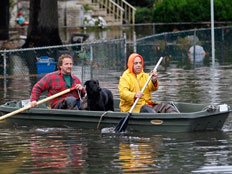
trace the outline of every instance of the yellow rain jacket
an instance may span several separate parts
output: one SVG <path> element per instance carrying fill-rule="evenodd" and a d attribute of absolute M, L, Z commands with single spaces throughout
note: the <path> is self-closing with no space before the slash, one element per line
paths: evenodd
<path fill-rule="evenodd" d="M 135 100 L 135 97 L 134 97 L 137 92 L 142 91 L 142 89 L 148 79 L 150 75 L 147 73 L 143 73 L 143 67 L 141 71 L 138 75 L 137 73 L 137 79 L 133 71 L 133 63 L 135 58 L 139 56 L 141 58 L 142 64 L 142 68 L 143 66 L 143 57 L 138 54 L 135 53 L 131 54 L 128 60 L 128 68 L 123 74 L 120 78 L 120 81 L 118 86 L 119 90 L 120 98 L 120 105 L 121 112 L 129 112 Z M 152 102 L 151 92 L 157 90 L 158 88 L 158 80 L 154 85 L 150 79 L 150 81 L 144 91 L 144 96 L 141 97 L 137 103 L 133 111 L 131 112 L 140 112 L 141 107 L 146 104 L 154 104 L 154 102 Z"/>

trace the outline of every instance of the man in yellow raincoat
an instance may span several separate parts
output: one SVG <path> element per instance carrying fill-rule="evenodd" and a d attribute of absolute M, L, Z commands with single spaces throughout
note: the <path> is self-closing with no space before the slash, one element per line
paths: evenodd
<path fill-rule="evenodd" d="M 129 112 L 136 98 L 140 98 L 138 102 L 133 110 L 133 112 L 147 112 L 151 113 L 160 112 L 176 112 L 176 111 L 171 105 L 167 104 L 157 104 L 152 101 L 152 99 L 151 92 L 157 90 L 159 85 L 158 79 L 158 75 L 156 70 L 151 70 L 150 74 L 143 71 L 143 57 L 136 53 L 134 53 L 129 56 L 127 64 L 128 68 L 123 74 L 120 78 L 119 85 L 118 85 L 120 97 L 120 108 L 121 112 Z M 151 73 L 152 77 L 146 88 L 142 94 L 141 91 L 143 87 L 147 81 Z M 154 105 L 156 107 L 153 109 Z"/>

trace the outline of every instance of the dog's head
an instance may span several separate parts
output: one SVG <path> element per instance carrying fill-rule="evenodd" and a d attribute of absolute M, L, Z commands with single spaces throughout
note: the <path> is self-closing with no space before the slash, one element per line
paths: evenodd
<path fill-rule="evenodd" d="M 100 93 L 101 89 L 99 85 L 99 84 L 98 80 L 89 80 L 87 81 L 86 81 L 84 85 L 86 86 L 87 95 L 95 95 Z"/>
<path fill-rule="evenodd" d="M 64 98 L 64 99 L 61 103 L 61 109 L 65 109 L 76 110 L 78 109 L 78 100 L 75 98 L 71 96 L 69 97 Z"/>

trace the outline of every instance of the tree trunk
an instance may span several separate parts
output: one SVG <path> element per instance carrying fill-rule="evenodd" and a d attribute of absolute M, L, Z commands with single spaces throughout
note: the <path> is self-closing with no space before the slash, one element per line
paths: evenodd
<path fill-rule="evenodd" d="M 0 0 L 0 40 L 8 40 L 9 38 L 9 0 Z"/>
<path fill-rule="evenodd" d="M 49 46 L 58 45 L 62 45 L 62 42 L 59 35 L 58 22 L 58 13 L 57 0 L 30 0 L 30 18 L 27 37 L 25 44 L 23 46 L 24 48 L 33 47 Z"/>

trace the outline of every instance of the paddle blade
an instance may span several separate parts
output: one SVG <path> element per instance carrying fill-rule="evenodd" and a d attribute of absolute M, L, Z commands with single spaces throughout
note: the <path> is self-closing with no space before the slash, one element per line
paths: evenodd
<path fill-rule="evenodd" d="M 115 128 L 115 132 L 117 133 L 124 132 L 126 129 L 129 121 L 129 117 L 131 114 L 132 113 L 128 113 L 128 115 L 122 119 L 121 120 Z"/>

